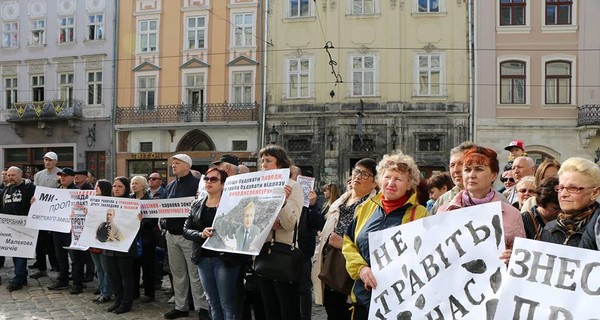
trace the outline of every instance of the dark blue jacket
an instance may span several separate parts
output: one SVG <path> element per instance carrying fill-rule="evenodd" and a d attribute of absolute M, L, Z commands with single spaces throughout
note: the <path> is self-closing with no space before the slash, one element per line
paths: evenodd
<path fill-rule="evenodd" d="M 166 188 L 166 192 L 164 196 L 165 199 L 172 198 L 179 198 L 186 197 L 195 196 L 198 188 L 199 179 L 195 177 L 190 173 L 185 176 L 181 177 L 170 183 Z M 164 219 L 165 223 L 164 226 L 167 231 L 174 235 L 183 235 L 183 228 L 186 218 L 170 218 Z"/>

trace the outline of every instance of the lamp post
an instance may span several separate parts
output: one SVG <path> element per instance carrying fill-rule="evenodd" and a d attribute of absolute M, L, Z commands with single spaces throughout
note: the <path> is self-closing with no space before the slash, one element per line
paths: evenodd
<path fill-rule="evenodd" d="M 393 146 L 393 150 L 397 149 L 396 148 L 396 145 L 398 137 L 398 135 L 394 128 L 393 131 L 391 135 L 391 139 Z"/>
<path fill-rule="evenodd" d="M 270 144 L 276 144 L 279 133 L 276 129 L 274 125 L 273 125 L 269 132 L 268 131 L 270 142 Z"/>
<path fill-rule="evenodd" d="M 334 134 L 331 129 L 330 129 L 327 135 L 327 140 L 329 144 L 330 148 L 330 152 L 331 151 L 333 150 Z"/>
<path fill-rule="evenodd" d="M 596 157 L 594 162 L 597 163 L 600 161 L 600 147 L 596 149 L 595 152 Z"/>
<path fill-rule="evenodd" d="M 88 147 L 89 147 L 93 146 L 96 140 L 96 125 L 95 122 L 91 128 L 88 128 L 88 134 L 85 139 L 86 139 L 86 143 Z"/>

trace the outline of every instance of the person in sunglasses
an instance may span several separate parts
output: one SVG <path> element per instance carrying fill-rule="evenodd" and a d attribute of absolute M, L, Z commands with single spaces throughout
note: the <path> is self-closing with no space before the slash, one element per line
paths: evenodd
<path fill-rule="evenodd" d="M 162 199 L 166 192 L 166 190 L 162 185 L 162 178 L 158 172 L 154 172 L 149 175 L 148 180 L 149 188 L 148 192 L 151 199 Z"/>
<path fill-rule="evenodd" d="M 558 194 L 558 199 L 562 212 L 558 214 L 557 219 L 548 223 L 544 228 L 541 234 L 540 240 L 553 243 L 578 247 L 582 241 L 582 237 L 588 224 L 592 224 L 591 229 L 596 222 L 600 213 L 600 209 L 599 205 L 596 201 L 600 194 L 600 169 L 597 164 L 589 160 L 577 157 L 566 159 L 558 172 L 559 184 L 554 188 Z"/>

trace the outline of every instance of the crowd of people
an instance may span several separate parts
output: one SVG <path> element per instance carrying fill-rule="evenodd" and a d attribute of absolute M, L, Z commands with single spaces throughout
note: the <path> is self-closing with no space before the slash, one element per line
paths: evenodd
<path fill-rule="evenodd" d="M 59 276 L 49 290 L 68 290 L 72 294 L 82 293 L 85 282 L 98 278 L 97 303 L 113 303 L 106 311 L 119 314 L 131 311 L 135 298 L 141 303 L 153 302 L 164 274 L 169 274 L 175 308 L 162 316 L 167 319 L 186 317 L 194 310 L 200 319 L 310 319 L 312 302 L 325 306 L 328 320 L 367 319 L 372 289 L 377 287 L 377 281 L 371 269 L 368 234 L 436 214 L 452 214 L 457 209 L 500 201 L 506 248 L 498 258 L 509 263 L 515 238 L 519 237 L 596 250 L 600 243 L 600 206 L 597 201 L 600 194 L 600 168 L 594 162 L 578 157 L 568 158 L 562 164 L 553 159 L 546 159 L 538 165 L 527 155 L 523 141 L 513 140 L 505 149 L 509 152 L 508 163 L 502 167 L 494 149 L 465 142 L 451 149 L 448 172 L 437 172 L 424 180 L 414 158 L 401 152 L 386 155 L 378 162 L 369 158 L 360 159 L 353 167 L 345 189 L 333 182 L 321 182 L 322 198 L 313 189 L 308 193 L 309 205 L 305 208 L 303 189 L 295 180 L 302 173 L 282 147 L 272 145 L 259 150 L 259 170 L 290 168 L 291 175 L 284 188 L 285 200 L 265 242 L 297 243 L 303 254 L 302 272 L 297 281 L 283 282 L 253 273 L 253 256 L 228 253 L 202 248 L 203 243 L 215 234 L 213 224 L 227 178 L 248 171 L 234 155 L 224 155 L 203 174 L 205 195 L 197 196 L 200 174 L 192 169 L 193 160 L 186 154 L 173 155 L 171 168 L 176 179 L 164 187 L 161 175 L 153 171 L 148 176 L 118 177 L 111 182 L 106 180 L 90 181 L 88 172 L 56 167 L 57 155 L 49 151 L 44 157 L 45 169 L 37 173 L 32 181 L 23 178 L 21 169 L 13 166 L 2 172 L 1 213 L 27 216 L 36 186 L 72 189 L 95 189 L 98 196 L 127 197 L 138 199 L 163 199 L 196 196 L 187 218 L 141 219 L 139 232 L 127 253 L 91 248 L 86 252 L 63 249 L 71 243 L 71 233 L 40 231 L 34 264 L 28 267 L 38 270 L 29 278 L 48 277 L 46 257 Z M 251 202 L 243 207 L 241 226 L 236 231 L 237 247 L 244 250 L 258 232 L 252 228 L 256 207 Z M 326 259 L 342 255 L 345 272 L 352 288 L 341 289 L 323 276 Z M 14 257 L 15 274 L 6 288 L 10 291 L 19 290 L 27 283 L 28 272 L 27 259 Z M 497 179 L 503 184 L 496 189 Z"/>

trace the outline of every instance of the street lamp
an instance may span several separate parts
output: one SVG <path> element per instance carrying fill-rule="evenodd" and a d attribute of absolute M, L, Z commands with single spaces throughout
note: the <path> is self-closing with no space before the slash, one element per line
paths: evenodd
<path fill-rule="evenodd" d="M 90 147 L 95 144 L 96 138 L 96 125 L 95 122 L 91 128 L 88 128 L 88 134 L 85 139 L 86 139 L 87 146 Z"/>
<path fill-rule="evenodd" d="M 330 152 L 331 151 L 333 150 L 334 134 L 331 129 L 330 129 L 327 135 L 327 140 L 329 144 L 330 148 Z"/>
<path fill-rule="evenodd" d="M 391 140 L 393 144 L 393 150 L 397 149 L 396 148 L 396 145 L 398 137 L 398 135 L 394 128 L 393 131 L 391 135 Z"/>
<path fill-rule="evenodd" d="M 600 147 L 596 149 L 595 153 L 596 157 L 594 162 L 597 163 L 598 163 L 599 160 L 600 162 Z"/>
<path fill-rule="evenodd" d="M 279 134 L 279 133 L 276 129 L 274 125 L 273 125 L 271 129 L 268 133 L 269 134 L 270 144 L 276 144 L 277 138 Z"/>

